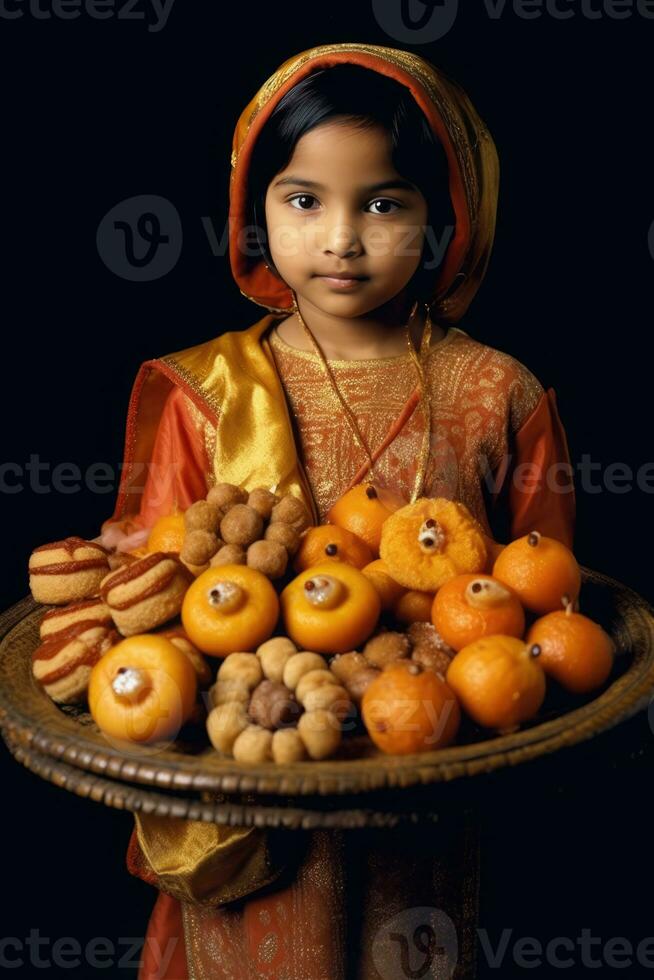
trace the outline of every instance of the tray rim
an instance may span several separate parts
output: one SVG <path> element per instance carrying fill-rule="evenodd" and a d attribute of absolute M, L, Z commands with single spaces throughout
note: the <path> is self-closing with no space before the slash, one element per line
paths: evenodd
<path fill-rule="evenodd" d="M 342 795 L 444 782 L 514 765 L 584 741 L 632 717 L 650 702 L 654 689 L 654 609 L 636 590 L 604 574 L 580 565 L 584 580 L 596 581 L 627 599 L 649 627 L 644 631 L 644 646 L 634 664 L 641 669 L 634 679 L 631 665 L 597 698 L 573 710 L 516 733 L 410 756 L 380 756 L 364 759 L 310 761 L 283 767 L 273 763 L 245 766 L 232 759 L 220 758 L 221 770 L 193 772 L 192 760 L 199 758 L 158 754 L 155 762 L 127 756 L 108 744 L 101 748 L 71 732 L 52 733 L 45 727 L 39 727 L 12 704 L 4 685 L 0 685 L 0 728 L 6 741 L 40 757 L 48 757 L 81 771 L 154 788 L 200 792 L 252 792 L 277 796 Z M 29 595 L 0 616 L 0 651 L 4 648 L 11 631 L 40 607 Z M 61 713 L 64 724 L 76 725 L 74 720 Z"/>

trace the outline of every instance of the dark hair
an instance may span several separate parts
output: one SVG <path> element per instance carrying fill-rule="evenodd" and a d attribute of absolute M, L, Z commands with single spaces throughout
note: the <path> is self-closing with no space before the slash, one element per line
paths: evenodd
<path fill-rule="evenodd" d="M 393 163 L 398 173 L 419 188 L 428 204 L 427 227 L 438 242 L 446 228 L 454 228 L 455 217 L 449 191 L 447 158 L 442 145 L 408 88 L 393 79 L 361 66 L 342 64 L 314 72 L 303 79 L 283 96 L 262 129 L 253 151 L 249 179 L 249 207 L 261 254 L 266 262 L 274 269 L 265 233 L 265 198 L 268 186 L 276 174 L 285 168 L 292 157 L 296 143 L 307 132 L 335 116 L 344 116 L 363 127 L 381 126 L 390 134 Z M 436 266 L 431 237 L 426 236 L 420 263 L 409 285 L 413 297 L 426 302 L 432 297 Z M 432 264 L 432 269 L 425 269 L 425 263 Z"/>

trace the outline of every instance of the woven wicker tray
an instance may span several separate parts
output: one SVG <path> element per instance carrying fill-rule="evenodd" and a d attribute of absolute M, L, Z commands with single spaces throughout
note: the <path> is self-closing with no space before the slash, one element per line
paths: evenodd
<path fill-rule="evenodd" d="M 538 717 L 515 734 L 493 737 L 468 723 L 461 730 L 462 743 L 444 749 L 407 756 L 388 756 L 378 752 L 366 736 L 345 736 L 338 757 L 283 766 L 272 763 L 247 766 L 219 755 L 208 745 L 205 732 L 184 729 L 175 743 L 164 747 L 135 748 L 127 753 L 109 744 L 85 710 L 57 707 L 36 684 L 31 673 L 31 653 L 38 644 L 38 625 L 44 609 L 28 597 L 0 616 L 0 726 L 5 741 L 16 758 L 39 775 L 70 790 L 115 806 L 221 823 L 317 826 L 392 823 L 409 815 L 398 810 L 398 801 L 419 798 L 421 788 L 510 766 L 580 743 L 610 728 L 646 707 L 654 691 L 654 609 L 631 588 L 582 566 L 581 610 L 602 624 L 614 637 L 619 653 L 611 676 L 602 690 L 587 698 L 569 697 L 551 685 Z M 370 801 L 395 800 L 357 819 L 367 795 Z M 413 788 L 413 794 L 397 793 L 397 788 Z"/>

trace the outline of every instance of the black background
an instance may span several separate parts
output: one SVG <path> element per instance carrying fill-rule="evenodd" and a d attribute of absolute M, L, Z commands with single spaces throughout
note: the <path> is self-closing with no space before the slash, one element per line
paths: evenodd
<path fill-rule="evenodd" d="M 266 312 L 239 295 L 225 254 L 213 255 L 202 219 L 210 219 L 220 236 L 225 225 L 232 129 L 243 106 L 284 59 L 315 44 L 352 40 L 407 48 L 380 29 L 369 2 L 203 4 L 177 0 L 163 30 L 149 31 L 147 20 L 41 19 L 9 0 L 5 8 L 23 10 L 21 19 L 0 19 L 4 167 L 3 236 L 3 459 L 23 469 L 23 489 L 0 494 L 8 558 L 1 564 L 3 608 L 27 593 L 26 561 L 33 546 L 71 534 L 93 537 L 113 509 L 115 491 L 56 493 L 47 482 L 57 463 L 118 465 L 122 457 L 125 413 L 132 381 L 142 361 L 251 324 Z M 512 354 L 555 390 L 573 461 L 591 458 L 598 493 L 578 485 L 576 552 L 581 563 L 618 578 L 651 600 L 651 492 L 636 483 L 637 469 L 651 462 L 649 341 L 654 260 L 647 243 L 654 216 L 651 134 L 651 60 L 654 20 L 583 16 L 580 2 L 559 0 L 575 17 L 524 19 L 507 4 L 502 17 L 491 19 L 482 4 L 467 4 L 446 37 L 414 49 L 458 80 L 468 92 L 497 142 L 501 165 L 501 191 L 496 242 L 487 278 L 461 326 L 474 337 Z M 590 760 L 577 768 L 562 758 L 540 790 L 526 795 L 517 769 L 484 809 L 481 922 L 496 946 L 504 928 L 546 943 L 558 935 L 576 939 L 586 927 L 604 943 L 623 936 L 635 946 L 653 932 L 648 887 L 653 868 L 647 796 L 652 733 L 644 714 L 610 738 L 598 739 Z M 142 937 L 156 892 L 127 874 L 123 860 L 133 818 L 58 790 L 21 768 L 3 749 L 6 908 L 1 933 L 25 943 L 32 928 L 50 939 L 108 937 L 122 953 L 124 937 Z M 142 193 L 161 195 L 175 205 L 183 226 L 182 255 L 171 273 L 153 282 L 127 282 L 100 260 L 95 237 L 101 218 L 117 203 Z M 605 487 L 611 465 L 624 463 L 633 473 L 620 493 Z M 523 976 L 509 952 L 499 974 L 481 958 L 480 976 Z M 24 468 L 34 454 L 46 465 L 39 493 Z M 87 965 L 60 975 L 92 976 L 97 973 Z M 137 975 L 114 964 L 104 975 Z M 544 964 L 536 974 L 560 976 L 560 970 Z M 25 976 L 34 972 L 25 946 Z M 586 971 L 578 956 L 571 975 Z"/>

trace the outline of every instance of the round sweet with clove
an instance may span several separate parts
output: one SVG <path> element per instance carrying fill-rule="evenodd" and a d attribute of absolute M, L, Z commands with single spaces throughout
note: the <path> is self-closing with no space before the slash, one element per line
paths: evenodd
<path fill-rule="evenodd" d="M 266 679 L 262 681 L 254 690 L 248 708 L 248 715 L 252 722 L 270 731 L 296 724 L 303 710 L 293 693 L 286 688 L 284 684 Z"/>

